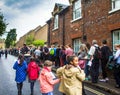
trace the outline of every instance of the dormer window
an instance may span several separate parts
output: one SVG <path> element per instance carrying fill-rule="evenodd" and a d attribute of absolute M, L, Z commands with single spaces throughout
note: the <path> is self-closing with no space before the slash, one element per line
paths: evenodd
<path fill-rule="evenodd" d="M 54 18 L 54 29 L 57 29 L 58 27 L 58 15 L 55 15 Z"/>
<path fill-rule="evenodd" d="M 77 19 L 81 17 L 81 0 L 77 0 L 73 2 L 73 20 Z"/>

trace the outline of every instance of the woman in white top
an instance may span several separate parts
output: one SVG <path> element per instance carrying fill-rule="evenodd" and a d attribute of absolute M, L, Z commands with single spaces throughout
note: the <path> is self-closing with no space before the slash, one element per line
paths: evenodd
<path fill-rule="evenodd" d="M 116 44 L 115 47 L 116 51 L 117 50 L 114 56 L 115 63 L 114 74 L 115 79 L 116 83 L 116 87 L 115 85 L 116 88 L 120 88 L 120 44 Z"/>

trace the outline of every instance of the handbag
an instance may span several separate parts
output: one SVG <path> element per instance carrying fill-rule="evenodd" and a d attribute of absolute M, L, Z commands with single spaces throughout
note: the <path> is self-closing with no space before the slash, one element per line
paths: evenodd
<path fill-rule="evenodd" d="M 109 59 L 107 64 L 107 68 L 111 70 L 115 67 L 115 60 L 113 60 L 114 58 L 114 56 L 109 56 Z"/>
<path fill-rule="evenodd" d="M 79 60 L 78 64 L 81 69 L 84 69 L 85 68 L 86 60 Z"/>

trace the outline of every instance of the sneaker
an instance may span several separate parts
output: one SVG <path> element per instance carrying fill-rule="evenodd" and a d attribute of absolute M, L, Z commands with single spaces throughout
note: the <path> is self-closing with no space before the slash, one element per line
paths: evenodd
<path fill-rule="evenodd" d="M 115 88 L 120 88 L 120 85 L 116 85 Z"/>
<path fill-rule="evenodd" d="M 91 80 L 91 76 L 88 76 L 88 80 Z"/>
<path fill-rule="evenodd" d="M 109 78 L 105 78 L 106 81 L 109 81 Z"/>
<path fill-rule="evenodd" d="M 102 82 L 106 82 L 106 79 L 101 79 L 98 81 Z"/>
<path fill-rule="evenodd" d="M 89 80 L 86 76 L 85 80 L 88 81 Z"/>

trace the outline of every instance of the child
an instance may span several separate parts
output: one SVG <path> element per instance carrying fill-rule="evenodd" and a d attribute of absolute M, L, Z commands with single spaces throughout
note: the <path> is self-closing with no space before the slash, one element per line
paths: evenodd
<path fill-rule="evenodd" d="M 17 70 L 16 71 L 16 75 L 15 80 L 17 84 L 18 94 L 18 95 L 22 95 L 22 89 L 23 83 L 26 79 L 27 71 L 26 73 L 27 68 L 27 64 L 25 60 L 24 62 L 24 59 L 23 55 L 19 55 L 18 58 L 18 59 L 15 63 L 13 67 L 13 69 Z"/>
<path fill-rule="evenodd" d="M 53 95 L 53 85 L 54 85 L 60 81 L 60 79 L 56 79 L 52 72 L 51 71 L 52 66 L 52 62 L 48 60 L 46 60 L 44 64 L 45 65 L 42 70 L 40 74 L 38 79 L 40 84 L 40 88 L 42 95 Z"/>
<path fill-rule="evenodd" d="M 57 76 L 61 78 L 62 78 L 61 81 L 59 88 L 59 91 L 65 94 L 62 95 L 82 95 L 82 82 L 85 78 L 85 74 L 83 70 L 82 71 L 78 65 L 78 57 L 76 56 L 69 56 L 67 60 L 68 62 L 68 64 L 64 66 L 57 69 Z"/>
<path fill-rule="evenodd" d="M 85 44 L 81 44 L 78 54 L 79 63 L 78 61 L 78 63 L 81 69 L 85 69 L 85 68 L 87 61 L 87 54 L 88 50 L 86 45 Z"/>
<path fill-rule="evenodd" d="M 34 89 L 34 82 L 35 84 L 37 77 L 38 79 L 39 73 L 40 68 L 39 67 L 36 63 L 34 58 L 32 56 L 30 59 L 30 63 L 28 65 L 28 69 L 27 69 L 29 81 L 30 83 L 31 95 L 33 95 Z"/>

